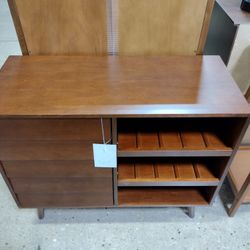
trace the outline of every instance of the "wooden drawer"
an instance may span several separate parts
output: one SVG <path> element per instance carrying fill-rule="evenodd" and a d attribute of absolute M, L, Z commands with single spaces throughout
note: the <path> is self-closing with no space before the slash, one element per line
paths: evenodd
<path fill-rule="evenodd" d="M 93 160 L 93 155 L 92 144 L 95 142 L 87 141 L 0 141 L 0 160 L 4 161 L 15 160 Z"/>
<path fill-rule="evenodd" d="M 19 194 L 17 197 L 22 208 L 36 208 L 40 207 L 53 208 L 66 207 L 64 208 L 83 207 L 106 207 L 113 206 L 113 200 L 112 196 L 108 193 L 102 192 L 96 192 L 98 193 L 74 194 L 76 193 L 68 194 Z"/>
<path fill-rule="evenodd" d="M 86 160 L 84 161 L 6 161 L 2 162 L 6 175 L 11 178 L 25 178 L 48 177 L 66 177 L 70 178 L 71 177 L 110 177 L 111 179 L 112 173 L 112 169 L 95 168 L 92 160 Z"/>
<path fill-rule="evenodd" d="M 2 119 L 0 122 L 0 140 L 91 140 L 102 140 L 101 127 L 101 123 L 100 119 Z M 105 136 L 110 139 L 111 131 L 111 124 L 110 119 L 104 119 Z"/>
<path fill-rule="evenodd" d="M 98 177 L 100 178 L 85 177 L 87 178 L 27 178 L 11 178 L 10 181 L 14 190 L 14 192 L 18 194 L 23 193 L 34 193 L 32 194 L 41 193 L 52 193 L 56 194 L 71 193 L 79 193 L 83 194 L 88 193 L 89 196 L 93 193 L 103 192 L 108 193 L 112 196 L 112 178 Z M 95 198 L 98 199 L 98 197 Z"/>

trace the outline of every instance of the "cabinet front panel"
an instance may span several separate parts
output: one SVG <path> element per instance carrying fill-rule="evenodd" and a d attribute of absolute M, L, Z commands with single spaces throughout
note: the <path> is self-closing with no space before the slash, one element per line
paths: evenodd
<path fill-rule="evenodd" d="M 8 177 L 15 178 L 26 178 L 47 177 L 49 178 L 58 177 L 111 177 L 111 169 L 99 168 L 95 168 L 93 160 L 86 160 L 84 161 L 6 161 L 2 162 L 5 172 Z"/>
<path fill-rule="evenodd" d="M 81 193 L 102 192 L 112 192 L 112 182 L 111 178 L 93 178 L 89 177 L 87 178 L 11 178 L 10 181 L 14 189 L 15 193 Z"/>
<path fill-rule="evenodd" d="M 105 207 L 112 206 L 113 204 L 113 200 L 111 196 L 107 193 L 101 192 L 97 192 L 99 193 L 83 194 L 74 194 L 76 193 L 70 194 L 18 194 L 18 198 L 20 203 L 21 208 L 33 208 L 44 207 L 49 208 L 56 207 L 54 208 L 62 207 L 66 207 L 70 208 L 77 207 Z"/>
<path fill-rule="evenodd" d="M 92 144 L 95 142 L 88 141 L 90 142 L 84 141 L 7 141 L 3 142 L 0 142 L 0 158 L 2 161 L 17 160 L 78 160 L 93 160 L 93 155 Z"/>
<path fill-rule="evenodd" d="M 105 169 L 95 168 L 93 162 L 93 151 L 92 147 L 93 143 L 102 143 L 101 123 L 101 119 L 4 119 L 0 121 L 0 158 L 3 168 L 3 174 L 10 185 L 9 186 L 16 195 L 21 207 L 74 207 L 97 206 L 113 206 L 113 182 L 111 169 Z M 110 119 L 104 119 L 104 126 L 105 136 L 108 141 L 111 135 L 111 124 Z"/>
<path fill-rule="evenodd" d="M 87 141 L 92 140 L 102 140 L 101 127 L 101 119 L 6 119 L 4 120 L 0 120 L 0 141 L 5 140 L 70 140 L 83 140 Z M 103 122 L 105 130 L 105 136 L 110 137 L 110 119 L 104 119 Z"/>

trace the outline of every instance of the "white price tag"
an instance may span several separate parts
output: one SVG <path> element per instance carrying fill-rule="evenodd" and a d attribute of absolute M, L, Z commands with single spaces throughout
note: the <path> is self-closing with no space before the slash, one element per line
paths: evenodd
<path fill-rule="evenodd" d="M 109 144 L 93 144 L 94 163 L 95 168 L 96 167 L 105 168 L 117 168 L 117 145 Z"/>

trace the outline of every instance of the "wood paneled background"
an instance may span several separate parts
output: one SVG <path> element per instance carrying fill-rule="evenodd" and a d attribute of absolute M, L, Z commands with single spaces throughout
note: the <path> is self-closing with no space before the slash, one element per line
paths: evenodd
<path fill-rule="evenodd" d="M 136 54 L 139 55 L 141 54 L 152 55 L 156 54 L 161 55 L 189 55 L 196 54 L 203 25 L 204 16 L 206 11 L 207 0 L 181 0 L 177 1 L 169 0 L 159 0 L 155 1 L 149 0 L 119 0 L 118 12 L 118 49 L 120 54 L 132 55 Z"/>
<path fill-rule="evenodd" d="M 214 0 L 153 0 L 64 0 L 8 0 L 19 38 L 23 53 L 27 55 L 56 54 L 99 54 L 142 55 L 193 55 L 202 53 L 204 41 L 205 40 Z"/>
<path fill-rule="evenodd" d="M 32 55 L 49 54 L 107 54 L 107 30 L 106 1 L 104 0 L 49 0 L 11 0 L 10 5 L 14 5 L 16 12 L 19 17 L 25 39 L 27 46 L 28 54 Z"/>

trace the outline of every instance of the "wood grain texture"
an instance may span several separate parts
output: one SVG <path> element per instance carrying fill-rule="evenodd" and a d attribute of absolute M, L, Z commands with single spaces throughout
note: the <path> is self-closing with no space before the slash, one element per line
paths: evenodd
<path fill-rule="evenodd" d="M 25 161 L 26 160 L 93 160 L 93 152 L 92 143 L 102 143 L 102 141 L 89 141 L 90 142 L 82 141 L 47 141 L 0 141 L 0 158 L 2 161 L 17 160 Z"/>
<path fill-rule="evenodd" d="M 157 178 L 170 179 L 175 179 L 176 176 L 175 173 L 173 164 L 169 163 L 162 163 L 160 162 L 156 164 L 155 167 L 156 171 L 155 169 L 156 176 Z"/>
<path fill-rule="evenodd" d="M 92 160 L 80 161 L 44 161 L 46 160 L 38 161 L 35 160 L 31 161 L 15 161 L 4 161 L 2 162 L 6 175 L 11 178 L 33 178 L 40 177 L 44 178 L 67 177 L 71 178 L 74 177 L 111 177 L 111 169 L 107 169 L 95 168 Z"/>
<path fill-rule="evenodd" d="M 20 207 L 20 204 L 16 194 L 14 191 L 9 179 L 6 174 L 3 166 L 1 160 L 0 163 L 0 173 L 2 176 L 2 177 L 10 191 L 10 192 L 18 207 Z"/>
<path fill-rule="evenodd" d="M 240 7 L 242 0 L 217 0 L 218 3 L 225 12 L 231 19 L 234 23 L 236 25 L 245 24 L 249 24 L 250 22 L 250 13 L 246 12 L 241 10 Z"/>
<path fill-rule="evenodd" d="M 229 177 L 231 181 L 232 188 L 236 191 L 236 195 L 239 192 L 243 185 L 246 180 L 247 177 L 250 173 L 250 147 L 246 146 L 242 146 L 237 153 L 233 161 L 229 171 Z M 250 203 L 250 192 L 248 192 L 243 201 L 243 202 L 248 203 Z"/>
<path fill-rule="evenodd" d="M 77 141 L 81 140 L 88 141 L 97 140 L 102 140 L 101 119 L 10 119 L 0 120 L 0 141 L 11 140 L 29 140 L 33 141 L 40 140 L 44 141 L 57 140 L 68 141 L 73 140 Z M 111 120 L 107 119 L 104 119 L 103 122 L 106 139 L 110 139 L 111 135 Z"/>
<path fill-rule="evenodd" d="M 235 197 L 233 202 L 231 206 L 228 211 L 228 213 L 230 217 L 234 216 L 234 215 L 237 211 L 241 204 L 246 200 L 247 200 L 246 198 L 250 191 L 250 174 L 248 174 L 248 175 L 240 190 Z"/>
<path fill-rule="evenodd" d="M 209 31 L 210 23 L 214 6 L 215 2 L 215 0 L 208 0 L 207 3 L 205 14 L 203 22 L 203 24 L 200 36 L 198 47 L 196 53 L 196 54 L 200 55 L 203 54 L 203 50 L 204 50 L 207 39 L 208 31 Z"/>
<path fill-rule="evenodd" d="M 118 194 L 119 206 L 150 206 L 186 206 L 197 205 L 201 206 L 204 205 L 208 205 L 208 202 L 205 197 L 201 189 L 192 187 L 188 188 L 180 188 L 174 187 L 176 188 L 119 188 Z"/>
<path fill-rule="evenodd" d="M 160 126 L 158 129 L 156 124 L 154 128 L 152 128 L 153 131 L 141 132 L 139 128 L 137 132 L 131 133 L 127 131 L 122 131 L 118 132 L 118 148 L 120 152 L 133 151 L 161 150 L 173 150 L 177 151 L 194 150 L 202 150 L 206 151 L 211 150 L 221 150 L 230 151 L 233 149 L 229 146 L 227 146 L 216 132 L 208 131 L 210 132 L 203 132 L 198 129 L 196 131 L 192 129 L 191 131 L 186 130 L 184 125 L 183 132 L 179 126 L 175 129 L 180 132 L 173 131 L 167 132 L 167 128 L 162 132 Z M 185 123 L 185 121 L 179 121 L 181 122 Z M 195 126 L 195 122 L 193 126 Z"/>
<path fill-rule="evenodd" d="M 33 56 L 35 57 L 10 57 L 0 72 L 0 117 L 26 116 L 33 117 L 56 117 L 60 116 L 75 117 L 125 116 L 129 117 L 138 116 L 162 117 L 191 116 L 246 116 L 250 113 L 248 105 L 220 58 L 215 56 L 159 57 L 83 57 L 79 56 L 65 57 Z"/>
<path fill-rule="evenodd" d="M 16 194 L 25 193 L 30 193 L 34 194 L 39 193 L 52 193 L 56 194 L 57 193 L 61 194 L 70 193 L 80 193 L 84 195 L 85 193 L 89 193 L 90 196 L 93 191 L 93 193 L 98 192 L 108 193 L 111 197 L 113 196 L 112 191 L 112 179 L 110 174 L 110 178 L 100 177 L 95 178 L 91 177 L 79 178 L 24 178 L 11 178 L 10 180 L 14 190 Z"/>
<path fill-rule="evenodd" d="M 107 54 L 107 27 L 106 4 L 106 0 L 72 0 L 38 0 L 34 1 L 30 0 L 9 0 L 10 6 L 16 6 L 16 11 L 11 14 L 19 17 L 29 55 L 38 55 L 45 54 L 49 55 L 68 54 Z M 17 30 L 19 26 L 15 21 Z"/>
<path fill-rule="evenodd" d="M 23 31 L 22 25 L 21 24 L 20 19 L 17 8 L 15 0 L 8 0 L 8 3 L 12 17 L 16 31 L 19 42 L 21 49 L 23 55 L 27 55 L 29 54 L 25 38 Z"/>
<path fill-rule="evenodd" d="M 217 168 L 218 164 L 216 161 L 208 162 L 195 159 L 191 160 L 186 159 L 181 161 L 181 159 L 177 160 L 176 159 L 170 160 L 163 159 L 163 158 L 156 160 L 142 158 L 140 159 L 120 160 L 120 163 L 118 165 L 118 185 L 121 186 L 171 186 L 175 185 L 176 186 L 206 186 L 204 185 L 210 186 L 211 185 L 216 186 L 219 182 L 219 172 Z"/>
<path fill-rule="evenodd" d="M 161 148 L 172 149 L 182 149 L 183 147 L 180 135 L 181 134 L 177 131 L 164 131 L 159 133 L 159 144 Z"/>
<path fill-rule="evenodd" d="M 206 147 L 206 146 L 203 139 L 202 134 L 200 131 L 183 131 L 185 132 L 181 132 L 181 138 L 184 150 L 185 149 L 205 149 Z"/>
<path fill-rule="evenodd" d="M 66 208 L 73 208 L 80 207 L 78 208 L 87 207 L 106 207 L 113 206 L 113 201 L 112 196 L 108 193 L 99 192 L 95 193 L 91 192 L 90 194 L 75 194 L 77 193 L 68 194 L 18 194 L 18 199 L 20 202 L 20 207 L 25 208 L 35 208 L 39 207 L 54 208 L 59 208 L 57 207 Z"/>
<path fill-rule="evenodd" d="M 187 1 L 183 0 L 178 1 L 166 0 L 158 0 L 154 1 L 150 0 L 118 0 L 117 3 L 118 12 L 117 16 L 118 22 L 117 26 L 118 48 L 118 54 L 123 55 L 195 55 L 197 52 L 208 0 L 191 0 Z"/>

